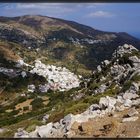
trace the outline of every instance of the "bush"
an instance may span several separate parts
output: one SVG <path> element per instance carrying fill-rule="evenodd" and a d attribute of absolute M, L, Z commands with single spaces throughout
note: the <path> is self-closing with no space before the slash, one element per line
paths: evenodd
<path fill-rule="evenodd" d="M 84 110 L 89 106 L 89 103 L 77 103 L 79 104 L 75 104 L 69 108 L 65 110 L 64 115 L 66 115 L 70 113 L 76 114 L 74 113 L 80 113 Z"/>
<path fill-rule="evenodd" d="M 23 106 L 23 111 L 25 111 L 29 110 L 29 106 L 25 106 L 24 108 Z"/>
<path fill-rule="evenodd" d="M 43 100 L 41 98 L 38 98 L 34 99 L 31 103 L 33 109 L 37 109 L 43 107 L 44 105 L 43 104 Z"/>

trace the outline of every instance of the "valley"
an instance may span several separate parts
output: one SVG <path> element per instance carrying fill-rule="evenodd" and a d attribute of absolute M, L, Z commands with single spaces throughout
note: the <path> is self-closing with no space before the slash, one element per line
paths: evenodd
<path fill-rule="evenodd" d="M 140 137 L 140 127 L 139 123 L 140 119 L 140 57 L 140 41 L 126 33 L 104 32 L 75 22 L 43 16 L 35 16 L 25 15 L 27 16 L 15 17 L 0 17 L 0 137 L 30 138 L 39 137 L 43 138 L 50 137 L 135 137 Z M 134 127 L 134 131 L 130 133 L 129 126 Z"/>

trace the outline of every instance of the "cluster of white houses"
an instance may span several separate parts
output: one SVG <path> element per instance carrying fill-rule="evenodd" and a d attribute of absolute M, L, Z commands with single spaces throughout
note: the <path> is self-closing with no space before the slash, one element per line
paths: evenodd
<path fill-rule="evenodd" d="M 47 92 L 48 89 L 55 90 L 63 91 L 78 87 L 80 83 L 79 77 L 64 67 L 57 67 L 53 65 L 46 65 L 41 62 L 42 61 L 37 60 L 36 59 L 35 64 L 34 68 L 30 71 L 33 75 L 35 73 L 46 78 L 48 83 L 44 85 L 40 85 L 39 88 L 42 92 Z"/>

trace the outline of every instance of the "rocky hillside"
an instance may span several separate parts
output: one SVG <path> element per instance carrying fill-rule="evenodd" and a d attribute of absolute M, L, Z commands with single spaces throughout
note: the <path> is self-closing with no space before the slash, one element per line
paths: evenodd
<path fill-rule="evenodd" d="M 126 33 L 116 33 L 100 31 L 87 26 L 70 21 L 48 17 L 40 16 L 31 16 L 27 15 L 27 16 L 8 18 L 10 17 L 0 17 L 0 102 L 0 137 L 60 137 L 109 136 L 119 137 L 124 136 L 139 136 L 139 120 L 140 122 L 139 113 L 140 110 L 139 105 L 140 101 L 139 97 L 140 93 L 140 53 L 139 51 L 140 41 Z M 134 128 L 132 133 L 129 132 L 130 126 Z M 131 125 L 129 121 L 134 121 Z M 95 126 L 88 124 L 95 124 Z"/>
<path fill-rule="evenodd" d="M 139 123 L 140 121 L 139 115 L 140 111 L 140 97 L 139 99 L 140 93 L 140 52 L 136 48 L 131 45 L 126 44 L 122 46 L 119 46 L 117 50 L 113 53 L 111 61 L 105 60 L 97 67 L 97 71 L 94 71 L 92 78 L 85 82 L 82 88 L 78 91 L 79 95 L 70 96 L 75 100 L 83 100 L 83 102 L 94 103 L 90 105 L 90 107 L 83 112 L 74 115 L 70 113 L 63 118 L 62 118 L 57 122 L 50 122 L 41 126 L 37 126 L 34 131 L 28 132 L 20 128 L 16 134 L 15 132 L 15 137 L 39 137 L 43 138 L 48 137 L 82 137 L 86 136 L 95 137 L 104 137 L 108 136 L 119 137 L 139 137 L 140 135 L 139 131 L 140 127 Z M 43 117 L 43 121 L 45 124 L 52 114 L 48 114 Z M 85 92 L 83 96 L 79 96 L 84 92 Z M 130 126 L 134 129 L 130 131 Z"/>

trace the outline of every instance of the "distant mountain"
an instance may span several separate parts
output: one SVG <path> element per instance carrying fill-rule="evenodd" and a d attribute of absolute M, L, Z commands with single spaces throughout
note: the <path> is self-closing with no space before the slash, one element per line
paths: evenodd
<path fill-rule="evenodd" d="M 105 59 L 110 59 L 111 55 L 118 46 L 126 43 L 134 45 L 136 48 L 140 49 L 140 41 L 134 37 L 126 33 L 122 33 L 108 32 L 97 30 L 91 27 L 87 26 L 71 21 L 49 17 L 36 15 L 38 16 L 24 15 L 26 16 L 12 17 L 0 17 L 0 40 L 4 41 L 13 42 L 25 47 L 37 48 L 41 48 L 46 49 L 51 56 L 49 58 L 58 60 L 67 59 L 75 62 L 75 59 L 80 64 L 84 66 L 89 69 L 94 69 L 99 63 Z"/>
<path fill-rule="evenodd" d="M 126 33 L 105 32 L 71 21 L 42 16 L 27 16 L 15 17 L 0 17 L 0 137 L 15 137 L 19 138 L 38 137 L 66 137 L 79 136 L 83 137 L 88 136 L 94 137 L 111 136 L 119 137 L 124 136 L 137 136 L 140 129 L 139 121 L 138 117 L 133 117 L 134 115 L 138 115 L 140 102 L 140 45 L 140 40 L 137 39 Z M 133 120 L 131 123 L 133 130 L 130 135 L 130 123 L 123 123 L 126 121 L 130 121 Z M 125 109 L 133 109 L 132 113 L 127 113 Z M 127 130 L 125 132 L 121 130 Z M 92 128 L 97 128 L 96 130 Z"/>

